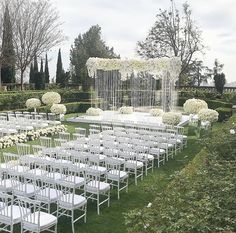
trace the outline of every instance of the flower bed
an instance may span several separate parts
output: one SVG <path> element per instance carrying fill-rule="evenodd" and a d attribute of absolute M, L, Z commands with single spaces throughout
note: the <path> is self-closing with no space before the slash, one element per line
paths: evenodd
<path fill-rule="evenodd" d="M 13 146 L 17 143 L 23 143 L 29 141 L 35 140 L 39 138 L 41 136 L 52 136 L 59 133 L 59 132 L 63 132 L 66 131 L 66 127 L 63 125 L 56 125 L 58 126 L 54 126 L 43 129 L 39 129 L 34 131 L 29 131 L 26 133 L 17 134 L 8 136 L 3 136 L 5 137 L 0 138 L 0 149 L 7 148 Z"/>

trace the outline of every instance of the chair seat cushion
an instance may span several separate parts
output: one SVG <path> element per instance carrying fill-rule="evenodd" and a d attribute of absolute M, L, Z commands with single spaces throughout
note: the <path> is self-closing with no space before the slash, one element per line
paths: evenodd
<path fill-rule="evenodd" d="M 99 181 L 91 181 L 87 183 L 85 187 L 85 188 L 87 192 L 96 193 L 101 192 L 105 192 L 109 190 L 110 190 L 110 185 L 108 183 Z"/>
<path fill-rule="evenodd" d="M 59 202 L 60 206 L 67 209 L 68 207 L 68 209 L 72 209 L 76 208 L 81 207 L 87 204 L 87 199 L 83 196 L 75 194 L 71 194 L 73 193 L 69 194 L 66 194 L 61 196 Z"/>
<path fill-rule="evenodd" d="M 127 160 L 126 163 L 126 168 L 130 169 L 141 168 L 143 167 L 143 162 L 139 161 L 131 160 Z"/>
<path fill-rule="evenodd" d="M 50 179 L 57 180 L 58 180 L 62 179 L 66 176 L 58 172 L 50 172 L 46 174 L 46 177 Z"/>
<path fill-rule="evenodd" d="M 21 216 L 20 207 L 16 205 L 13 205 L 12 208 L 12 214 L 11 212 L 11 206 L 4 207 L 1 211 L 0 209 L 0 219 L 1 223 L 4 223 L 9 224 L 9 219 L 11 218 L 11 214 L 12 215 L 12 219 L 15 225 L 15 223 L 17 223 L 21 222 Z M 28 213 L 32 212 L 29 210 L 31 209 L 25 209 L 24 207 L 25 211 L 23 212 Z"/>
<path fill-rule="evenodd" d="M 144 154 L 142 153 L 137 156 L 138 160 L 145 161 L 153 161 L 154 160 L 154 156 L 150 154 Z"/>
<path fill-rule="evenodd" d="M 49 227 L 57 224 L 57 217 L 53 216 L 55 215 L 50 214 L 40 211 L 40 214 L 37 210 L 37 212 L 31 214 L 24 218 L 24 221 L 26 221 L 25 225 L 28 226 L 32 225 L 31 226 L 30 228 L 34 229 L 37 228 L 38 216 L 39 214 L 39 226 L 41 229 L 41 230 L 45 229 Z M 32 221 L 34 218 L 34 222 Z"/>
<path fill-rule="evenodd" d="M 30 184 L 26 183 L 28 184 L 20 184 L 14 187 L 13 189 L 15 194 L 17 195 L 30 197 L 34 195 L 36 190 L 35 191 L 34 185 Z"/>
<path fill-rule="evenodd" d="M 68 176 L 64 179 L 63 180 L 68 182 L 75 183 L 73 184 L 77 187 L 81 187 L 80 186 L 84 185 L 85 179 L 82 177 L 76 176 L 70 175 L 72 176 Z"/>
<path fill-rule="evenodd" d="M 128 178 L 128 173 L 124 171 L 121 171 L 113 169 L 114 170 L 110 170 L 107 174 L 107 178 L 111 180 L 116 180 L 114 181 L 122 180 Z"/>
<path fill-rule="evenodd" d="M 31 175 L 31 174 L 35 176 L 42 176 L 46 174 L 48 172 L 46 171 L 41 169 L 35 168 L 37 169 L 32 169 L 26 172 Z"/>
<path fill-rule="evenodd" d="M 88 168 L 101 172 L 101 174 L 102 174 L 106 173 L 107 169 L 106 171 L 106 167 L 98 166 L 95 165 L 91 166 Z"/>

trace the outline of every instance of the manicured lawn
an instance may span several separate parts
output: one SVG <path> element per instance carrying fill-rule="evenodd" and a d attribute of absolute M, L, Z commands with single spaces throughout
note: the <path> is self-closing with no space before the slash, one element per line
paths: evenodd
<path fill-rule="evenodd" d="M 188 164 L 201 149 L 201 145 L 197 141 L 196 137 L 192 136 L 188 139 L 188 147 L 182 152 L 177 154 L 174 158 L 169 160 L 165 165 L 159 168 L 155 168 L 153 173 L 149 172 L 148 176 L 145 176 L 143 180 L 138 182 L 137 186 L 134 185 L 134 181 L 131 177 L 129 180 L 129 192 L 121 191 L 121 198 L 118 202 L 115 190 L 112 191 L 110 207 L 109 208 L 104 204 L 101 208 L 101 213 L 99 217 L 96 212 L 96 203 L 89 200 L 87 218 L 87 223 L 85 224 L 81 221 L 76 224 L 75 228 L 77 233 L 123 233 L 127 232 L 125 227 L 123 213 L 136 208 L 141 208 L 154 200 L 153 192 L 146 191 L 151 187 L 161 193 L 172 179 L 171 175 L 180 170 Z M 71 232 L 71 223 L 69 218 L 63 218 L 65 217 L 59 219 L 58 229 L 58 233 L 66 233 Z M 87 124 L 71 123 L 66 123 L 69 132 L 74 132 L 74 127 L 87 127 Z M 16 147 L 11 147 L 13 148 L 1 150 L 3 151 L 12 152 L 16 152 Z M 38 140 L 28 143 L 32 144 L 39 144 Z M 14 232 L 20 232 L 19 226 L 17 226 Z M 220 128 L 220 125 L 216 126 Z"/>

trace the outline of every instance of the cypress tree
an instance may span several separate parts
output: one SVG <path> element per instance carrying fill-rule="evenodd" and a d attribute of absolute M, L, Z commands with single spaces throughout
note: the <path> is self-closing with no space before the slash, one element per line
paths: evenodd
<path fill-rule="evenodd" d="M 61 54 L 61 50 L 59 48 L 57 63 L 56 78 L 56 83 L 61 85 L 62 87 L 64 84 L 64 72 L 62 64 Z"/>
<path fill-rule="evenodd" d="M 45 66 L 44 74 L 45 78 L 45 83 L 49 83 L 50 81 L 49 69 L 48 64 L 48 60 L 47 55 L 46 53 Z"/>
<path fill-rule="evenodd" d="M 35 54 L 34 59 L 34 67 L 33 65 L 34 69 L 34 73 L 37 73 L 38 71 L 38 66 L 37 57 Z"/>
<path fill-rule="evenodd" d="M 41 57 L 41 59 L 40 72 L 43 73 L 43 61 Z"/>
<path fill-rule="evenodd" d="M 31 63 L 29 77 L 29 83 L 34 83 L 35 79 L 34 81 L 34 68 L 33 63 Z"/>
<path fill-rule="evenodd" d="M 15 55 L 13 43 L 13 37 L 12 26 L 10 18 L 9 10 L 7 4 L 5 10 L 4 14 L 3 27 L 2 47 L 2 65 L 1 72 L 2 82 L 5 83 L 15 83 Z"/>

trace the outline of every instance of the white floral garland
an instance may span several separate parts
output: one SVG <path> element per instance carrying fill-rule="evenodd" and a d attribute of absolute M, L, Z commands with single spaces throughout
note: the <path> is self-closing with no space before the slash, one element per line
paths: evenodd
<path fill-rule="evenodd" d="M 183 106 L 185 112 L 191 114 L 196 114 L 202 109 L 207 109 L 208 107 L 207 103 L 204 100 L 192 98 L 193 99 L 190 99 L 186 100 Z"/>
<path fill-rule="evenodd" d="M 133 107 L 124 106 L 120 108 L 119 111 L 120 114 L 132 114 L 133 112 Z"/>
<path fill-rule="evenodd" d="M 100 108 L 96 108 L 90 107 L 91 108 L 87 109 L 86 114 L 89 116 L 98 116 L 102 114 L 103 112 Z"/>
<path fill-rule="evenodd" d="M 150 115 L 157 117 L 162 116 L 164 112 L 163 111 L 162 109 L 154 108 L 156 109 L 151 109 L 149 113 L 150 113 Z"/>
<path fill-rule="evenodd" d="M 41 136 L 50 136 L 60 133 L 58 132 L 62 132 L 66 131 L 66 127 L 63 125 L 56 125 L 58 126 L 54 126 L 43 129 L 39 129 L 34 131 L 29 131 L 26 133 L 17 134 L 8 136 L 1 137 L 0 140 L 0 149 L 7 148 L 13 146 L 17 143 L 23 143 L 29 141 L 31 141 L 37 139 Z"/>
<path fill-rule="evenodd" d="M 179 124 L 182 118 L 182 114 L 181 113 L 173 112 L 165 112 L 162 117 L 162 122 L 165 124 L 171 125 L 175 125 Z"/>
<path fill-rule="evenodd" d="M 112 70 L 119 70 L 121 76 L 121 80 L 124 81 L 130 78 L 132 73 L 147 72 L 154 75 L 154 79 L 159 79 L 161 74 L 166 73 L 164 72 L 169 72 L 171 80 L 177 80 L 179 74 L 181 70 L 181 61 L 178 57 L 166 58 L 157 58 L 145 60 L 138 60 L 130 59 L 132 60 L 123 59 L 125 60 L 119 59 L 110 59 L 96 58 L 92 57 L 87 60 L 86 64 L 89 76 L 93 78 L 97 78 L 97 70 L 111 71 Z"/>

